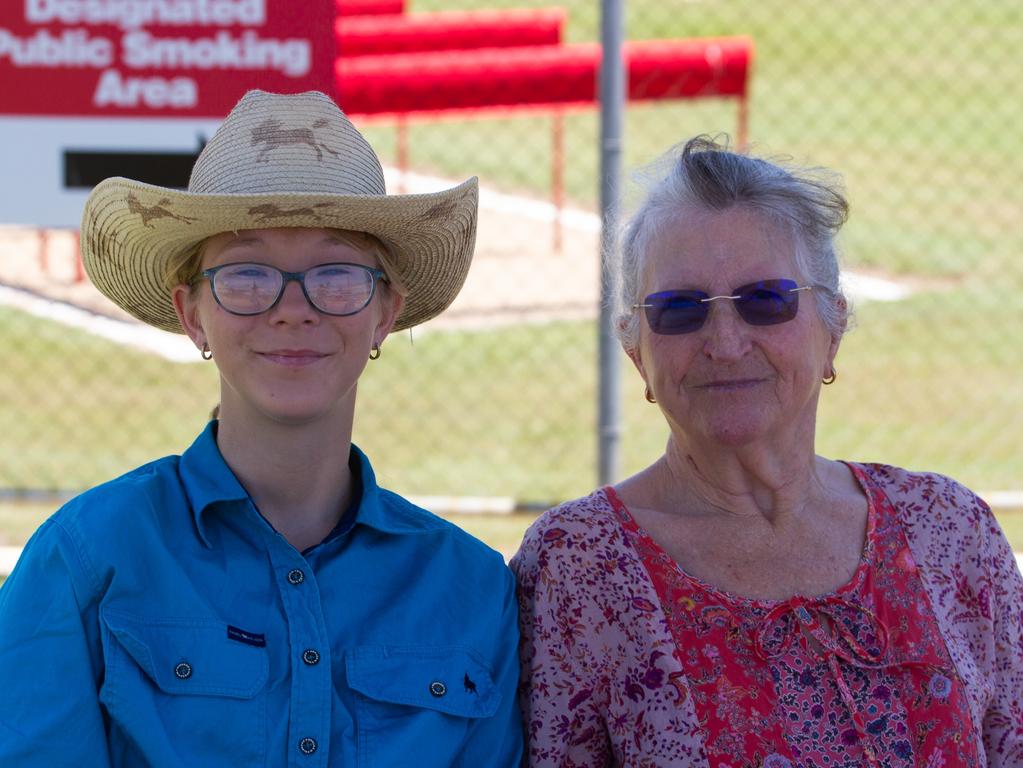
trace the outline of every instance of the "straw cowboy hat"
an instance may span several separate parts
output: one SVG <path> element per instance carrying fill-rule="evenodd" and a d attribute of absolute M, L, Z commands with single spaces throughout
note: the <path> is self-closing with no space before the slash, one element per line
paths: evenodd
<path fill-rule="evenodd" d="M 193 169 L 187 191 L 160 187 L 118 177 L 106 179 L 94 188 L 85 205 L 81 230 L 81 249 L 85 270 L 98 289 L 115 303 L 145 323 L 181 334 L 165 277 L 168 259 L 219 232 L 278 227 L 318 227 L 362 231 L 378 237 L 389 250 L 388 268 L 408 293 L 394 331 L 432 319 L 451 303 L 464 283 L 474 250 L 479 185 L 475 176 L 444 192 L 410 195 L 386 195 L 381 165 L 373 149 L 332 100 L 319 91 L 285 96 L 252 90 L 241 99 L 200 154 Z"/>

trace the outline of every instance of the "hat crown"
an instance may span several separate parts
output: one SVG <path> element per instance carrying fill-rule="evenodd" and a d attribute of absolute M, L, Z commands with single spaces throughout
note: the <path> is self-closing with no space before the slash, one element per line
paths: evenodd
<path fill-rule="evenodd" d="M 189 192 L 203 194 L 305 194 L 386 195 L 381 164 L 374 150 L 334 102 L 323 93 L 313 92 L 285 95 L 254 90 L 248 92 L 230 113 L 200 154 L 193 168 L 188 188 Z"/>

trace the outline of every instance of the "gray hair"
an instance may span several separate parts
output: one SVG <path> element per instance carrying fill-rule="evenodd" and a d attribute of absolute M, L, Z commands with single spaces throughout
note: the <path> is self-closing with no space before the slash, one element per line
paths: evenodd
<path fill-rule="evenodd" d="M 818 314 L 833 337 L 842 337 L 848 322 L 848 302 L 840 288 L 840 273 L 834 237 L 848 218 L 848 206 L 837 175 L 820 169 L 785 167 L 778 163 L 728 150 L 727 142 L 720 143 L 707 136 L 698 136 L 666 153 L 652 168 L 661 170 L 646 187 L 646 197 L 624 228 L 619 251 L 609 261 L 613 316 L 618 337 L 626 351 L 638 346 L 640 314 L 631 308 L 642 301 L 640 294 L 645 252 L 667 223 L 705 212 L 720 212 L 737 205 L 759 213 L 791 229 L 796 245 L 795 261 L 801 277 L 814 286 L 813 294 Z"/>

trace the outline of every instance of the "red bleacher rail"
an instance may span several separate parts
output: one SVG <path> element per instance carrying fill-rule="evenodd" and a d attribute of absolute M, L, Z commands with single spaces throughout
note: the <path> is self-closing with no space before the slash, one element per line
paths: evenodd
<path fill-rule="evenodd" d="M 399 14 L 405 13 L 405 0 L 335 0 L 336 16 L 357 16 Z"/>
<path fill-rule="evenodd" d="M 568 12 L 560 8 L 547 8 L 411 14 L 403 16 L 374 16 L 340 17 L 334 22 L 339 57 L 423 52 L 432 51 L 553 45 L 560 43 Z"/>
<path fill-rule="evenodd" d="M 347 113 L 367 115 L 457 111 L 529 105 L 592 105 L 597 99 L 597 78 L 601 57 L 601 46 L 592 42 L 574 45 L 433 52 L 341 58 L 336 61 L 336 95 Z M 748 36 L 703 39 L 632 41 L 624 44 L 629 100 L 655 100 L 723 96 L 745 97 L 753 46 Z"/>

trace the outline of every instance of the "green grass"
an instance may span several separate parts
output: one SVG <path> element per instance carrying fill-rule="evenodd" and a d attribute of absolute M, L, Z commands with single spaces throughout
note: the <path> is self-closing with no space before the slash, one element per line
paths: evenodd
<path fill-rule="evenodd" d="M 0 546 L 23 546 L 42 522 L 54 512 L 58 505 L 56 504 L 17 502 L 6 502 L 0 501 Z"/>
<path fill-rule="evenodd" d="M 535 521 L 537 515 L 529 512 L 503 515 L 457 515 L 447 516 L 449 520 L 507 556 L 512 555 L 518 549 L 526 529 Z"/>
<path fill-rule="evenodd" d="M 1002 512 L 997 514 L 998 521 L 1010 544 L 1015 552 L 1023 552 L 1023 510 L 1016 510 L 1012 512 Z"/>
<path fill-rule="evenodd" d="M 198 433 L 211 406 L 216 402 L 216 376 L 212 366 L 172 364 L 156 357 L 59 324 L 43 320 L 0 306 L 0 341 L 15 364 L 15 375 L 0 376 L 0 424 L 5 432 L 0 447 L 0 487 L 78 489 L 121 473 L 143 461 L 183 449 Z"/>
<path fill-rule="evenodd" d="M 929 292 L 899 303 L 865 305 L 860 313 L 860 326 L 847 337 L 836 362 L 842 378 L 822 393 L 818 429 L 820 449 L 830 455 L 880 461 L 947 473 L 977 489 L 1017 489 L 1023 479 L 1023 456 L 1018 449 L 1017 436 L 1023 433 L 1022 391 L 1013 378 L 1023 373 L 1023 358 L 1006 329 L 1023 327 L 1023 308 L 1010 291 L 973 284 L 955 293 Z"/>

